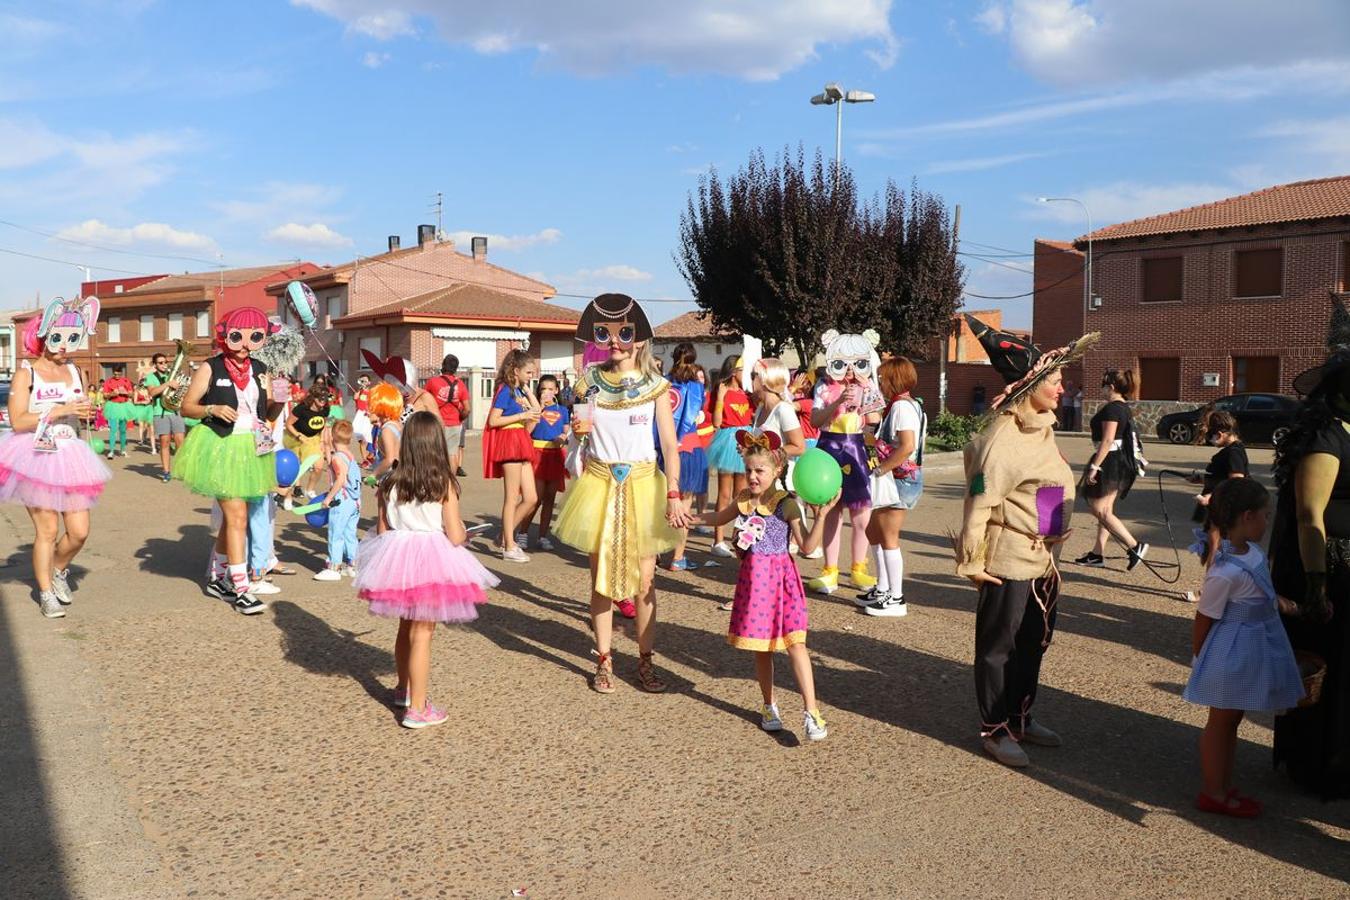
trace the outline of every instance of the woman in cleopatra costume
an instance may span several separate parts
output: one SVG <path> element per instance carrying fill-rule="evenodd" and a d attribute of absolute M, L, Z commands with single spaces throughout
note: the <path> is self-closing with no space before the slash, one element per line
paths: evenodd
<path fill-rule="evenodd" d="M 1091 334 L 1066 347 L 1046 352 L 1015 336 L 993 330 L 972 316 L 965 317 L 1008 386 L 991 404 L 988 423 L 965 449 L 966 494 L 962 527 L 956 546 L 957 573 L 970 579 L 980 591 L 976 609 L 975 680 L 984 750 L 1004 765 L 1020 767 L 1030 764 L 1022 743 L 1058 747 L 1060 737 L 1029 714 L 1036 696 L 1041 661 L 1053 635 L 1060 580 L 1055 558 L 1067 532 L 1074 499 L 1074 475 L 1055 443 L 1056 410 L 1063 391 L 1060 368 L 1080 358 L 1098 337 Z"/>
<path fill-rule="evenodd" d="M 584 458 L 581 474 L 568 494 L 554 533 L 562 542 L 589 554 L 592 580 L 591 615 L 598 659 L 592 686 L 599 693 L 614 692 L 611 646 L 613 604 L 630 597 L 637 599 L 638 686 L 653 694 L 667 689 L 652 665 L 655 612 L 654 569 L 657 556 L 674 548 L 679 528 L 688 527 L 690 516 L 680 496 L 680 458 L 667 381 L 661 377 L 649 350 L 652 329 L 641 307 L 627 295 L 605 294 L 595 298 L 583 313 L 575 337 L 608 350 L 608 362 L 590 367 L 578 382 L 572 430 L 582 444 L 573 450 Z M 657 434 L 661 444 L 664 474 L 655 466 Z"/>
<path fill-rule="evenodd" d="M 1276 447 L 1275 478 L 1279 491 L 1271 540 L 1272 577 L 1278 594 L 1297 603 L 1297 609 L 1284 616 L 1286 629 L 1306 676 L 1324 667 L 1319 685 L 1310 690 L 1304 704 L 1275 718 L 1274 763 L 1284 764 L 1295 781 L 1326 799 L 1350 797 L 1350 313 L 1335 300 L 1328 342 L 1331 354 L 1325 363 L 1296 377 L 1293 388 L 1305 397 L 1292 430 Z"/>
<path fill-rule="evenodd" d="M 192 428 L 173 463 L 172 474 L 193 492 L 216 500 L 222 512 L 222 525 L 215 544 L 216 552 L 226 557 L 227 576 L 212 580 L 206 589 L 245 615 L 263 612 L 264 604 L 250 593 L 246 559 L 248 501 L 263 498 L 277 489 L 272 421 L 279 414 L 282 403 L 272 401 L 266 364 L 250 357 L 280 328 L 259 309 L 247 307 L 228 312 L 216 326 L 215 344 L 222 351 L 195 370 L 180 407 L 183 415 L 201 419 L 201 427 Z"/>

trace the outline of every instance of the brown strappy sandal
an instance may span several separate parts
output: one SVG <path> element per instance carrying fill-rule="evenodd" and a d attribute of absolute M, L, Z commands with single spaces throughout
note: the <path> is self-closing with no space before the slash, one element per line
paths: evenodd
<path fill-rule="evenodd" d="M 612 677 L 613 669 L 611 654 L 602 654 L 598 657 L 595 673 L 591 682 L 592 690 L 602 694 L 612 694 L 615 690 Z"/>
<path fill-rule="evenodd" d="M 668 685 L 656 673 L 652 661 L 653 652 L 640 653 L 637 674 L 638 685 L 644 692 L 659 693 L 666 691 Z"/>

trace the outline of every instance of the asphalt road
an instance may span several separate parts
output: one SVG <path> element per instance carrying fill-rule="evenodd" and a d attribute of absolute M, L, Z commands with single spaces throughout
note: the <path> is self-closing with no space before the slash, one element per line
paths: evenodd
<path fill-rule="evenodd" d="M 1062 749 L 1031 748 L 1032 767 L 1010 771 L 981 754 L 970 670 L 975 592 L 953 575 L 948 531 L 958 522 L 962 480 L 956 455 L 930 455 L 926 492 L 906 539 L 908 618 L 882 621 L 857 614 L 845 594 L 812 600 L 810 645 L 830 738 L 816 745 L 801 741 L 801 707 L 784 656 L 779 669 L 780 705 L 791 730 L 776 738 L 760 732 L 752 658 L 723 641 L 734 568 L 662 574 L 657 661 L 673 682 L 669 694 L 646 696 L 631 683 L 636 651 L 630 634 L 615 639 L 620 690 L 607 698 L 591 693 L 583 560 L 575 553 L 539 554 L 526 566 L 481 556 L 504 580 L 477 624 L 436 632 L 431 695 L 453 713 L 445 727 L 414 733 L 399 728 L 388 704 L 395 624 L 369 616 L 348 585 L 311 582 L 325 536 L 294 518 L 280 532 L 282 560 L 300 568 L 262 616 L 243 618 L 199 590 L 210 537 L 206 505 L 176 484 L 159 484 L 150 455 L 132 453 L 95 512 L 93 537 L 76 566 L 77 599 L 65 620 L 42 620 L 30 588 L 28 519 L 21 508 L 0 507 L 0 893 L 3 897 L 508 897 L 521 888 L 531 897 L 1264 896 L 1284 898 L 1350 896 L 1350 807 L 1304 797 L 1269 766 L 1270 717 L 1258 716 L 1241 726 L 1237 781 L 1267 804 L 1264 818 L 1246 823 L 1196 813 L 1196 743 L 1205 712 L 1179 699 L 1188 672 L 1191 608 L 1177 594 L 1198 581 L 1198 564 L 1185 558 L 1176 587 L 1143 569 L 1126 574 L 1121 550 L 1103 571 L 1066 566 L 1058 630 L 1045 664 L 1036 715 L 1066 738 Z M 1173 561 L 1152 477 L 1123 503 L 1123 513 L 1155 547 L 1153 561 Z M 464 485 L 469 523 L 496 518 L 500 485 L 472 477 Z M 1191 487 L 1166 478 L 1163 491 L 1181 543 L 1188 542 Z M 1202 466 L 1205 451 L 1149 444 L 1156 466 Z M 1081 555 L 1090 540 L 1087 515 L 1079 514 L 1065 556 Z M 1061 441 L 1076 465 L 1089 451 L 1081 437 Z M 693 539 L 694 557 L 704 560 L 707 538 Z"/>

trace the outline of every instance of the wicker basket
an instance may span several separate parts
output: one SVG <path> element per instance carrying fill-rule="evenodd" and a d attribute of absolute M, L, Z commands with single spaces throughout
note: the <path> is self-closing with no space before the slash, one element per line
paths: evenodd
<path fill-rule="evenodd" d="M 1322 657 L 1309 651 L 1301 650 L 1295 650 L 1295 656 L 1302 679 L 1305 692 L 1305 697 L 1297 703 L 1299 707 L 1308 707 L 1317 704 L 1320 699 L 1322 685 L 1326 672 L 1326 662 Z"/>

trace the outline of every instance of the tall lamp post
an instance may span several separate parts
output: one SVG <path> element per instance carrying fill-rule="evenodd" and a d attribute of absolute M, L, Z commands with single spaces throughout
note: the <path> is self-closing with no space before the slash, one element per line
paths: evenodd
<path fill-rule="evenodd" d="M 813 105 L 836 105 L 836 135 L 835 180 L 837 186 L 842 169 L 842 111 L 844 103 L 867 103 L 876 101 L 875 94 L 866 91 L 854 90 L 845 91 L 836 83 L 832 82 L 825 85 L 823 92 L 812 97 L 810 101 Z"/>
<path fill-rule="evenodd" d="M 1084 305 L 1084 316 L 1091 309 L 1093 261 L 1092 248 L 1092 219 L 1090 210 L 1086 204 L 1078 198 L 1070 197 L 1037 197 L 1039 203 L 1066 202 L 1074 203 L 1081 207 L 1086 215 L 1088 228 L 1087 237 L 1087 256 L 1085 270 Z"/>

